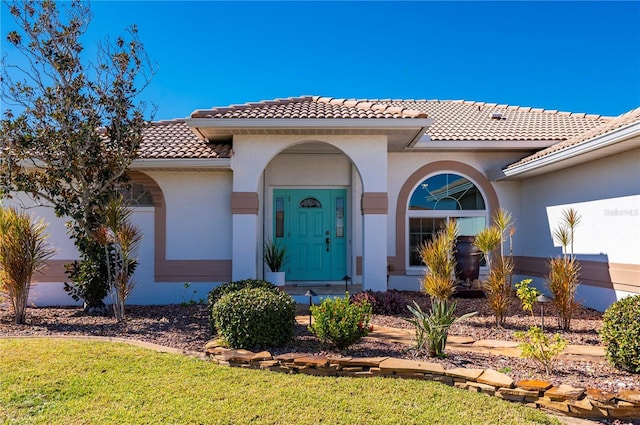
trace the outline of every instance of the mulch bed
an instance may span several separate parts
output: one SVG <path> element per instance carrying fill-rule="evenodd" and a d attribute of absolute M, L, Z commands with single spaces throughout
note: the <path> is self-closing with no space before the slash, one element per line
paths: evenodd
<path fill-rule="evenodd" d="M 204 345 L 210 338 L 206 306 L 198 304 L 187 305 L 127 306 L 126 322 L 118 323 L 110 316 L 98 316 L 87 314 L 79 307 L 55 308 L 28 308 L 26 325 L 14 325 L 11 313 L 7 308 L 0 308 L 0 336 L 90 335 L 129 338 L 190 351 L 202 351 Z M 617 370 L 604 361 L 586 361 L 562 360 L 557 363 L 554 374 L 547 377 L 531 360 L 448 350 L 448 357 L 443 359 L 428 358 L 408 346 L 370 338 L 365 339 L 338 354 L 349 356 L 389 356 L 398 358 L 417 359 L 441 363 L 445 367 L 490 368 L 505 372 L 515 380 L 528 379 L 546 379 L 558 384 L 562 383 L 582 387 L 591 387 L 614 392 L 623 389 L 640 390 L 640 376 Z M 534 317 L 521 311 L 517 299 L 513 301 L 508 314 L 506 323 L 501 329 L 495 326 L 493 316 L 487 307 L 485 299 L 458 299 L 457 315 L 470 311 L 479 311 L 478 315 L 451 328 L 450 335 L 470 336 L 477 340 L 488 339 L 515 340 L 513 333 L 518 330 L 525 330 L 530 326 L 540 324 L 540 311 Z M 571 323 L 571 332 L 560 332 L 571 344 L 602 345 L 597 332 L 602 327 L 602 313 L 586 308 L 579 308 Z M 294 342 L 285 346 L 272 348 L 272 353 L 296 352 L 327 353 L 303 325 L 296 325 Z M 405 320 L 409 315 L 375 315 L 372 321 L 374 325 L 411 329 L 411 325 Z M 554 310 L 547 305 L 545 313 L 545 329 L 551 332 L 557 332 Z M 424 309 L 428 309 L 428 301 L 424 295 L 406 292 L 407 301 L 416 300 Z"/>

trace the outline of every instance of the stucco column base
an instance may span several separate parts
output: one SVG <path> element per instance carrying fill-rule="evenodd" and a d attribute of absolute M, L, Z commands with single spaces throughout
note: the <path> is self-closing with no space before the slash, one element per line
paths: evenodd
<path fill-rule="evenodd" d="M 363 214 L 363 221 L 363 290 L 382 291 L 387 291 L 387 214 Z"/>
<path fill-rule="evenodd" d="M 257 236 L 258 216 L 254 214 L 234 214 L 232 221 L 233 226 L 232 249 L 232 281 L 257 278 L 257 265 L 256 261 L 257 255 Z"/>

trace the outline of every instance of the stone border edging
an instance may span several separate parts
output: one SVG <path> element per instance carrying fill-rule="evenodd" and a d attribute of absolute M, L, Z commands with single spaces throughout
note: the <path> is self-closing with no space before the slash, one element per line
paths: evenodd
<path fill-rule="evenodd" d="M 336 357 L 303 353 L 290 353 L 274 356 L 268 350 L 257 353 L 246 350 L 234 350 L 220 346 L 217 341 L 211 341 L 205 345 L 205 354 L 212 362 L 226 366 L 265 370 L 294 374 L 299 373 L 317 376 L 376 377 L 428 380 L 475 392 L 480 392 L 509 401 L 519 402 L 531 407 L 546 409 L 564 415 L 588 419 L 602 418 L 619 419 L 640 419 L 640 391 L 632 390 L 622 390 L 616 394 L 592 388 L 578 388 L 562 384 L 555 387 L 551 382 L 539 380 L 526 380 L 515 383 L 511 377 L 492 369 L 475 369 L 457 368 L 445 370 L 440 364 L 387 357 L 364 358 Z"/>

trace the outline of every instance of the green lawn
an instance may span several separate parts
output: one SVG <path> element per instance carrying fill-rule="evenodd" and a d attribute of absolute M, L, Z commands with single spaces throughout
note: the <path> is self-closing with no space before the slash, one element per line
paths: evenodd
<path fill-rule="evenodd" d="M 97 342 L 37 339 L 0 339 L 0 422 L 6 424 L 308 424 L 494 424 L 560 423 L 538 411 L 524 406 L 430 382 L 379 378 L 362 379 L 342 378 L 325 378 L 222 367 L 200 360 L 179 355 L 158 353 L 127 345 Z"/>

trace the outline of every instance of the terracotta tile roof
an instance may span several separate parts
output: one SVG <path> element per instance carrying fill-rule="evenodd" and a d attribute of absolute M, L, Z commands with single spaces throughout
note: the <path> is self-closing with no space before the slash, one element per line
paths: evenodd
<path fill-rule="evenodd" d="M 553 145 L 536 153 L 524 158 L 519 161 L 508 166 L 507 169 L 513 168 L 547 156 L 554 153 L 588 141 L 592 139 L 631 124 L 640 122 L 640 107 L 621 115 L 611 120 L 571 138 L 567 140 Z"/>
<path fill-rule="evenodd" d="M 280 99 L 193 111 L 191 118 L 230 119 L 391 119 L 433 118 L 433 125 L 427 130 L 431 140 L 438 141 L 472 140 L 489 141 L 569 141 L 599 130 L 612 121 L 609 117 L 553 111 L 538 108 L 522 107 L 470 101 L 450 100 L 335 99 L 330 97 L 304 96 L 292 98 Z M 141 158 L 229 158 L 232 154 L 231 144 L 213 144 L 201 139 L 190 129 L 184 119 L 152 123 L 144 133 L 144 140 L 140 148 Z"/>
<path fill-rule="evenodd" d="M 553 111 L 537 108 L 502 105 L 491 103 L 457 100 L 379 100 L 380 104 L 405 107 L 424 112 L 435 121 L 427 132 L 433 140 L 440 141 L 463 140 L 480 140 L 485 141 L 500 140 L 504 141 L 547 140 L 564 140 L 587 131 L 609 120 L 601 116 Z"/>
<path fill-rule="evenodd" d="M 432 140 L 442 141 L 455 140 L 501 140 L 505 141 L 518 140 L 564 140 L 590 130 L 609 120 L 598 115 L 578 114 L 538 108 L 512 106 L 470 101 L 432 100 L 413 100 L 369 99 L 363 100 L 310 96 L 296 97 L 204 110 L 197 110 L 192 113 L 191 118 L 211 118 L 215 119 L 232 118 L 248 119 L 255 118 L 297 119 L 324 118 L 356 119 L 361 118 L 432 118 L 434 121 L 428 132 Z"/>
<path fill-rule="evenodd" d="M 207 159 L 216 158 L 230 158 L 232 154 L 232 147 L 228 144 L 216 144 L 210 143 L 197 137 L 195 133 L 191 130 L 184 120 L 173 120 L 167 121 L 152 122 L 143 133 L 143 140 L 139 150 L 140 158 L 147 159 L 171 159 L 194 158 L 203 158 Z"/>
<path fill-rule="evenodd" d="M 427 118 L 424 113 L 401 106 L 380 104 L 366 100 L 358 100 L 336 99 L 328 97 L 310 96 L 302 96 L 293 98 L 277 99 L 255 103 L 249 103 L 242 105 L 234 105 L 226 107 L 218 107 L 206 110 L 197 110 L 192 113 L 191 118 L 263 118 L 302 119 L 325 118 L 353 119 L 372 118 Z"/>

